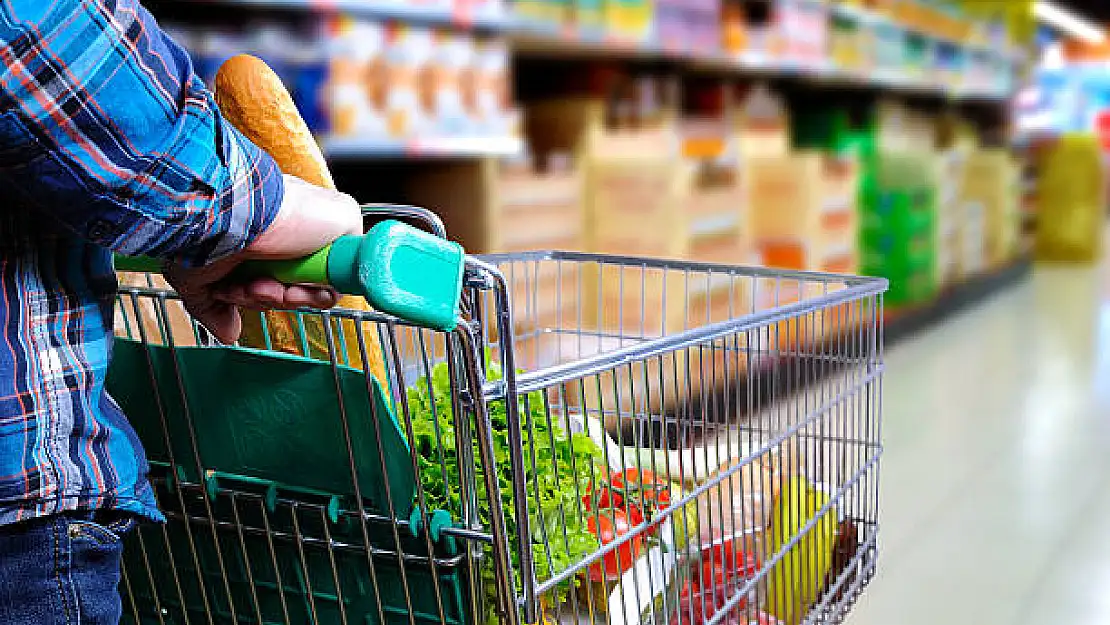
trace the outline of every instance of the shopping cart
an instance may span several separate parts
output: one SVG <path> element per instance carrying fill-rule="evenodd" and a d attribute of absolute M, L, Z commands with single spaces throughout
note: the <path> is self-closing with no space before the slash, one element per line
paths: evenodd
<path fill-rule="evenodd" d="M 271 331 L 279 312 L 249 318 L 261 332 L 238 346 L 218 346 L 184 312 L 176 296 L 153 276 L 130 276 L 119 291 L 116 347 L 108 388 L 132 420 L 149 453 L 151 479 L 168 523 L 142 526 L 127 540 L 121 586 L 127 622 L 171 624 L 572 623 L 840 623 L 874 570 L 877 547 L 882 365 L 882 280 L 810 273 L 573 253 L 532 253 L 466 259 L 459 322 L 434 330 L 385 313 L 344 310 L 284 314 L 295 340 L 278 345 Z M 414 209 L 397 210 L 396 217 L 416 218 L 442 236 L 438 219 Z"/>

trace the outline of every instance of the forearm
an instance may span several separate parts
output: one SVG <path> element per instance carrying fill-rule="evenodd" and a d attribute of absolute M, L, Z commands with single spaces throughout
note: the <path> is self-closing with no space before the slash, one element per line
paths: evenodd
<path fill-rule="evenodd" d="M 203 264 L 246 248 L 273 221 L 284 194 L 281 175 L 273 161 L 223 120 L 210 93 L 194 74 L 188 56 L 159 30 L 153 19 L 133 0 L 119 0 L 112 9 L 92 0 L 17 0 L 0 4 L 0 34 L 5 44 L 0 63 L 0 184 L 84 238 L 124 254 L 146 254 L 173 259 L 188 265 Z"/>

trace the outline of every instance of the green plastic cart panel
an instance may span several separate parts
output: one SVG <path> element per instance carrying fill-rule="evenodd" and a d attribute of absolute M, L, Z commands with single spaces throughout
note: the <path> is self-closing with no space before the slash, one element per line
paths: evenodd
<path fill-rule="evenodd" d="M 379 383 L 361 371 L 290 355 L 228 347 L 167 347 L 143 344 L 117 339 L 106 388 L 131 420 L 153 463 L 175 464 L 185 480 L 200 483 L 224 477 L 271 482 L 278 490 L 311 492 L 351 498 L 356 494 L 349 459 L 353 454 L 364 506 L 383 514 L 406 519 L 412 510 L 416 479 L 408 445 Z M 191 420 L 202 473 L 198 475 L 189 426 Z M 343 413 L 349 428 L 351 451 L 347 450 Z M 162 424 L 163 416 L 171 443 L 167 445 Z M 392 502 L 386 497 L 387 480 Z"/>

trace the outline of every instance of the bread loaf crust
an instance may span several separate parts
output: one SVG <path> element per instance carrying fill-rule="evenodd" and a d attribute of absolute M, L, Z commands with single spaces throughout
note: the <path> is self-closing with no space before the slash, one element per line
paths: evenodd
<path fill-rule="evenodd" d="M 283 172 L 321 187 L 335 189 L 335 184 L 319 147 L 280 79 L 262 60 L 249 55 L 239 55 L 229 59 L 219 68 L 215 80 L 215 94 L 217 103 L 224 117 L 256 145 L 272 156 Z"/>
<path fill-rule="evenodd" d="M 239 55 L 226 60 L 217 72 L 214 93 L 223 116 L 252 142 L 271 156 L 283 172 L 322 187 L 335 189 L 335 184 L 319 147 L 280 79 L 261 59 L 248 55 Z M 322 319 L 318 317 L 305 318 L 304 328 L 310 353 L 303 353 L 299 327 L 292 314 L 273 311 L 265 313 L 272 349 L 322 359 L 330 358 Z M 377 334 L 376 324 L 363 323 L 362 333 L 366 346 L 368 370 L 384 385 L 387 381 L 382 351 Z M 334 323 L 333 332 L 342 331 L 347 340 L 341 342 L 336 338 L 335 345 L 346 344 L 346 354 L 337 355 L 343 364 L 356 367 L 362 366 L 355 322 L 348 320 Z M 257 316 L 247 314 L 243 321 L 243 344 L 258 348 L 266 348 L 265 337 Z M 340 307 L 357 310 L 370 310 L 368 303 L 362 297 L 342 296 L 338 303 Z"/>

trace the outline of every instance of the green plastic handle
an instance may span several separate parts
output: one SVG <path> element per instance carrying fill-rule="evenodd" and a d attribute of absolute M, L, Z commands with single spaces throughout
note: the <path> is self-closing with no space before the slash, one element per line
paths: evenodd
<path fill-rule="evenodd" d="M 387 220 L 377 224 L 363 236 L 347 235 L 307 257 L 288 260 L 247 261 L 236 269 L 236 278 L 271 277 L 287 284 L 327 284 L 344 294 L 365 297 L 374 308 L 428 328 L 449 331 L 455 327 L 461 294 L 465 255 L 460 245 L 393 220 Z M 115 256 L 116 270 L 157 273 L 163 270 L 162 262 L 152 258 Z"/>
<path fill-rule="evenodd" d="M 115 255 L 115 270 L 122 271 L 146 273 L 161 273 L 163 270 L 163 263 L 158 259 L 145 256 L 137 256 L 131 257 L 127 256 Z"/>
<path fill-rule="evenodd" d="M 308 256 L 297 259 L 261 261 L 245 261 L 235 271 L 236 277 L 246 278 L 257 277 L 271 277 L 287 284 L 328 284 L 327 269 L 327 260 L 331 250 L 330 245 Z M 164 268 L 161 260 L 145 256 L 130 257 L 117 255 L 115 259 L 115 269 L 121 271 L 148 273 L 161 273 Z"/>

